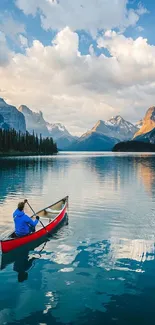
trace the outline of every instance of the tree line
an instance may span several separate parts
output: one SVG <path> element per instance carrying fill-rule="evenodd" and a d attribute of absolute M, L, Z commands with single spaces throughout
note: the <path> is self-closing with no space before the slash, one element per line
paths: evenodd
<path fill-rule="evenodd" d="M 0 152 L 4 153 L 15 152 L 19 152 L 24 153 L 29 152 L 27 153 L 42 154 L 50 154 L 57 153 L 57 146 L 55 142 L 54 144 L 52 137 L 42 138 L 42 137 L 41 133 L 40 136 L 34 134 L 30 134 L 27 130 L 26 133 L 17 132 L 16 130 L 12 129 L 7 130 L 3 129 L 0 129 Z"/>

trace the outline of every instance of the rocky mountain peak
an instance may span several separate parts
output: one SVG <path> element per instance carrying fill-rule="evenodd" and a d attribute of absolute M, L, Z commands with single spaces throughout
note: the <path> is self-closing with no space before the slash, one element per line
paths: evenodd
<path fill-rule="evenodd" d="M 46 124 L 49 131 L 51 135 L 55 138 L 61 137 L 63 135 L 67 136 L 71 136 L 71 135 L 63 124 L 59 123 L 49 123 L 47 122 Z"/>
<path fill-rule="evenodd" d="M 153 129 L 155 128 L 155 106 L 151 106 L 153 107 L 150 107 L 147 111 L 143 120 L 142 121 L 142 126 L 138 132 L 134 135 L 134 138 L 138 136 L 142 135 L 149 132 Z"/>
<path fill-rule="evenodd" d="M 5 104 L 5 103 L 4 99 L 0 97 L 0 105 L 1 103 Z"/>
<path fill-rule="evenodd" d="M 105 122 L 102 120 L 98 120 L 94 126 L 91 130 L 93 132 L 99 132 L 103 133 L 105 129 L 107 129 Z"/>
<path fill-rule="evenodd" d="M 102 135 L 114 138 L 122 141 L 132 139 L 133 136 L 137 131 L 138 130 L 136 126 L 135 126 L 131 123 L 125 120 L 119 115 L 116 116 L 106 121 L 100 120 L 98 120 L 98 121 L 90 131 L 88 131 L 82 135 L 82 138 L 87 138 L 93 133 L 98 133 Z"/>
<path fill-rule="evenodd" d="M 32 133 L 34 132 L 36 134 L 42 134 L 43 137 L 45 137 L 49 136 L 49 132 L 47 127 L 46 122 L 44 119 L 43 115 L 41 111 L 37 112 L 33 112 L 30 108 L 25 105 L 21 105 L 18 110 L 24 114 L 26 122 L 26 127 L 29 132 Z"/>
<path fill-rule="evenodd" d="M 57 144 L 57 147 L 60 149 L 64 149 L 69 146 L 70 146 L 72 142 L 73 142 L 78 138 L 76 137 L 71 135 L 63 124 L 59 123 L 49 123 L 47 122 L 46 124 L 49 132 L 53 139 Z"/>
<path fill-rule="evenodd" d="M 24 114 L 28 114 L 31 115 L 32 111 L 25 105 L 22 105 L 17 109 Z"/>
<path fill-rule="evenodd" d="M 143 120 L 142 119 L 138 121 L 135 123 L 135 125 L 139 130 L 141 128 L 143 124 Z"/>
<path fill-rule="evenodd" d="M 111 118 L 109 121 L 117 121 L 115 122 L 119 121 L 117 122 L 121 121 L 125 121 L 124 120 L 120 115 L 116 115 L 116 116 Z"/>
<path fill-rule="evenodd" d="M 150 107 L 147 112 L 144 118 L 144 121 L 151 120 L 155 122 L 155 106 L 151 107 Z"/>

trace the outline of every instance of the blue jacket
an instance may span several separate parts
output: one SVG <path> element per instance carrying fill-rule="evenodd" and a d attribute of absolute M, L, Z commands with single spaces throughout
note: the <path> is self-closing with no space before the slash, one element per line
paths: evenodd
<path fill-rule="evenodd" d="M 18 209 L 17 208 L 13 214 L 13 217 L 15 225 L 15 231 L 16 235 L 21 236 L 22 236 L 26 235 L 30 233 L 30 229 L 29 225 L 35 227 L 37 225 L 38 221 L 37 219 L 34 221 L 28 216 L 23 212 L 25 211 L 21 211 Z"/>

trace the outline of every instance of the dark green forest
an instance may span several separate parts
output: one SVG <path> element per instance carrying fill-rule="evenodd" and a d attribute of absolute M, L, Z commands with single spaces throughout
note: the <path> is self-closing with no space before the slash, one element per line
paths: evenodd
<path fill-rule="evenodd" d="M 33 133 L 32 135 L 28 132 L 24 133 L 24 134 L 13 129 L 6 130 L 2 129 L 0 129 L 0 153 L 5 153 L 18 152 L 22 153 L 41 154 L 52 154 L 57 153 L 57 145 L 54 143 L 52 138 L 42 138 L 41 134 L 39 137 Z"/>
<path fill-rule="evenodd" d="M 155 152 L 155 144 L 150 143 L 146 142 L 138 141 L 132 140 L 134 141 L 129 141 L 117 143 L 113 148 L 112 151 L 121 152 Z"/>

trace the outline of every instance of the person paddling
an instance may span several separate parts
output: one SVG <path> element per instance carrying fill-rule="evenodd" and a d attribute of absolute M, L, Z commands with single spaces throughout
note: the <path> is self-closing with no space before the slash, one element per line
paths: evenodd
<path fill-rule="evenodd" d="M 19 202 L 18 204 L 18 208 L 14 211 L 13 216 L 15 227 L 15 234 L 17 237 L 21 237 L 30 234 L 30 233 L 35 231 L 35 227 L 38 223 L 39 219 L 39 215 L 38 217 L 37 215 L 35 220 L 32 220 L 29 216 L 25 214 L 24 209 L 25 205 L 27 201 L 28 200 L 24 200 L 24 202 Z"/>

